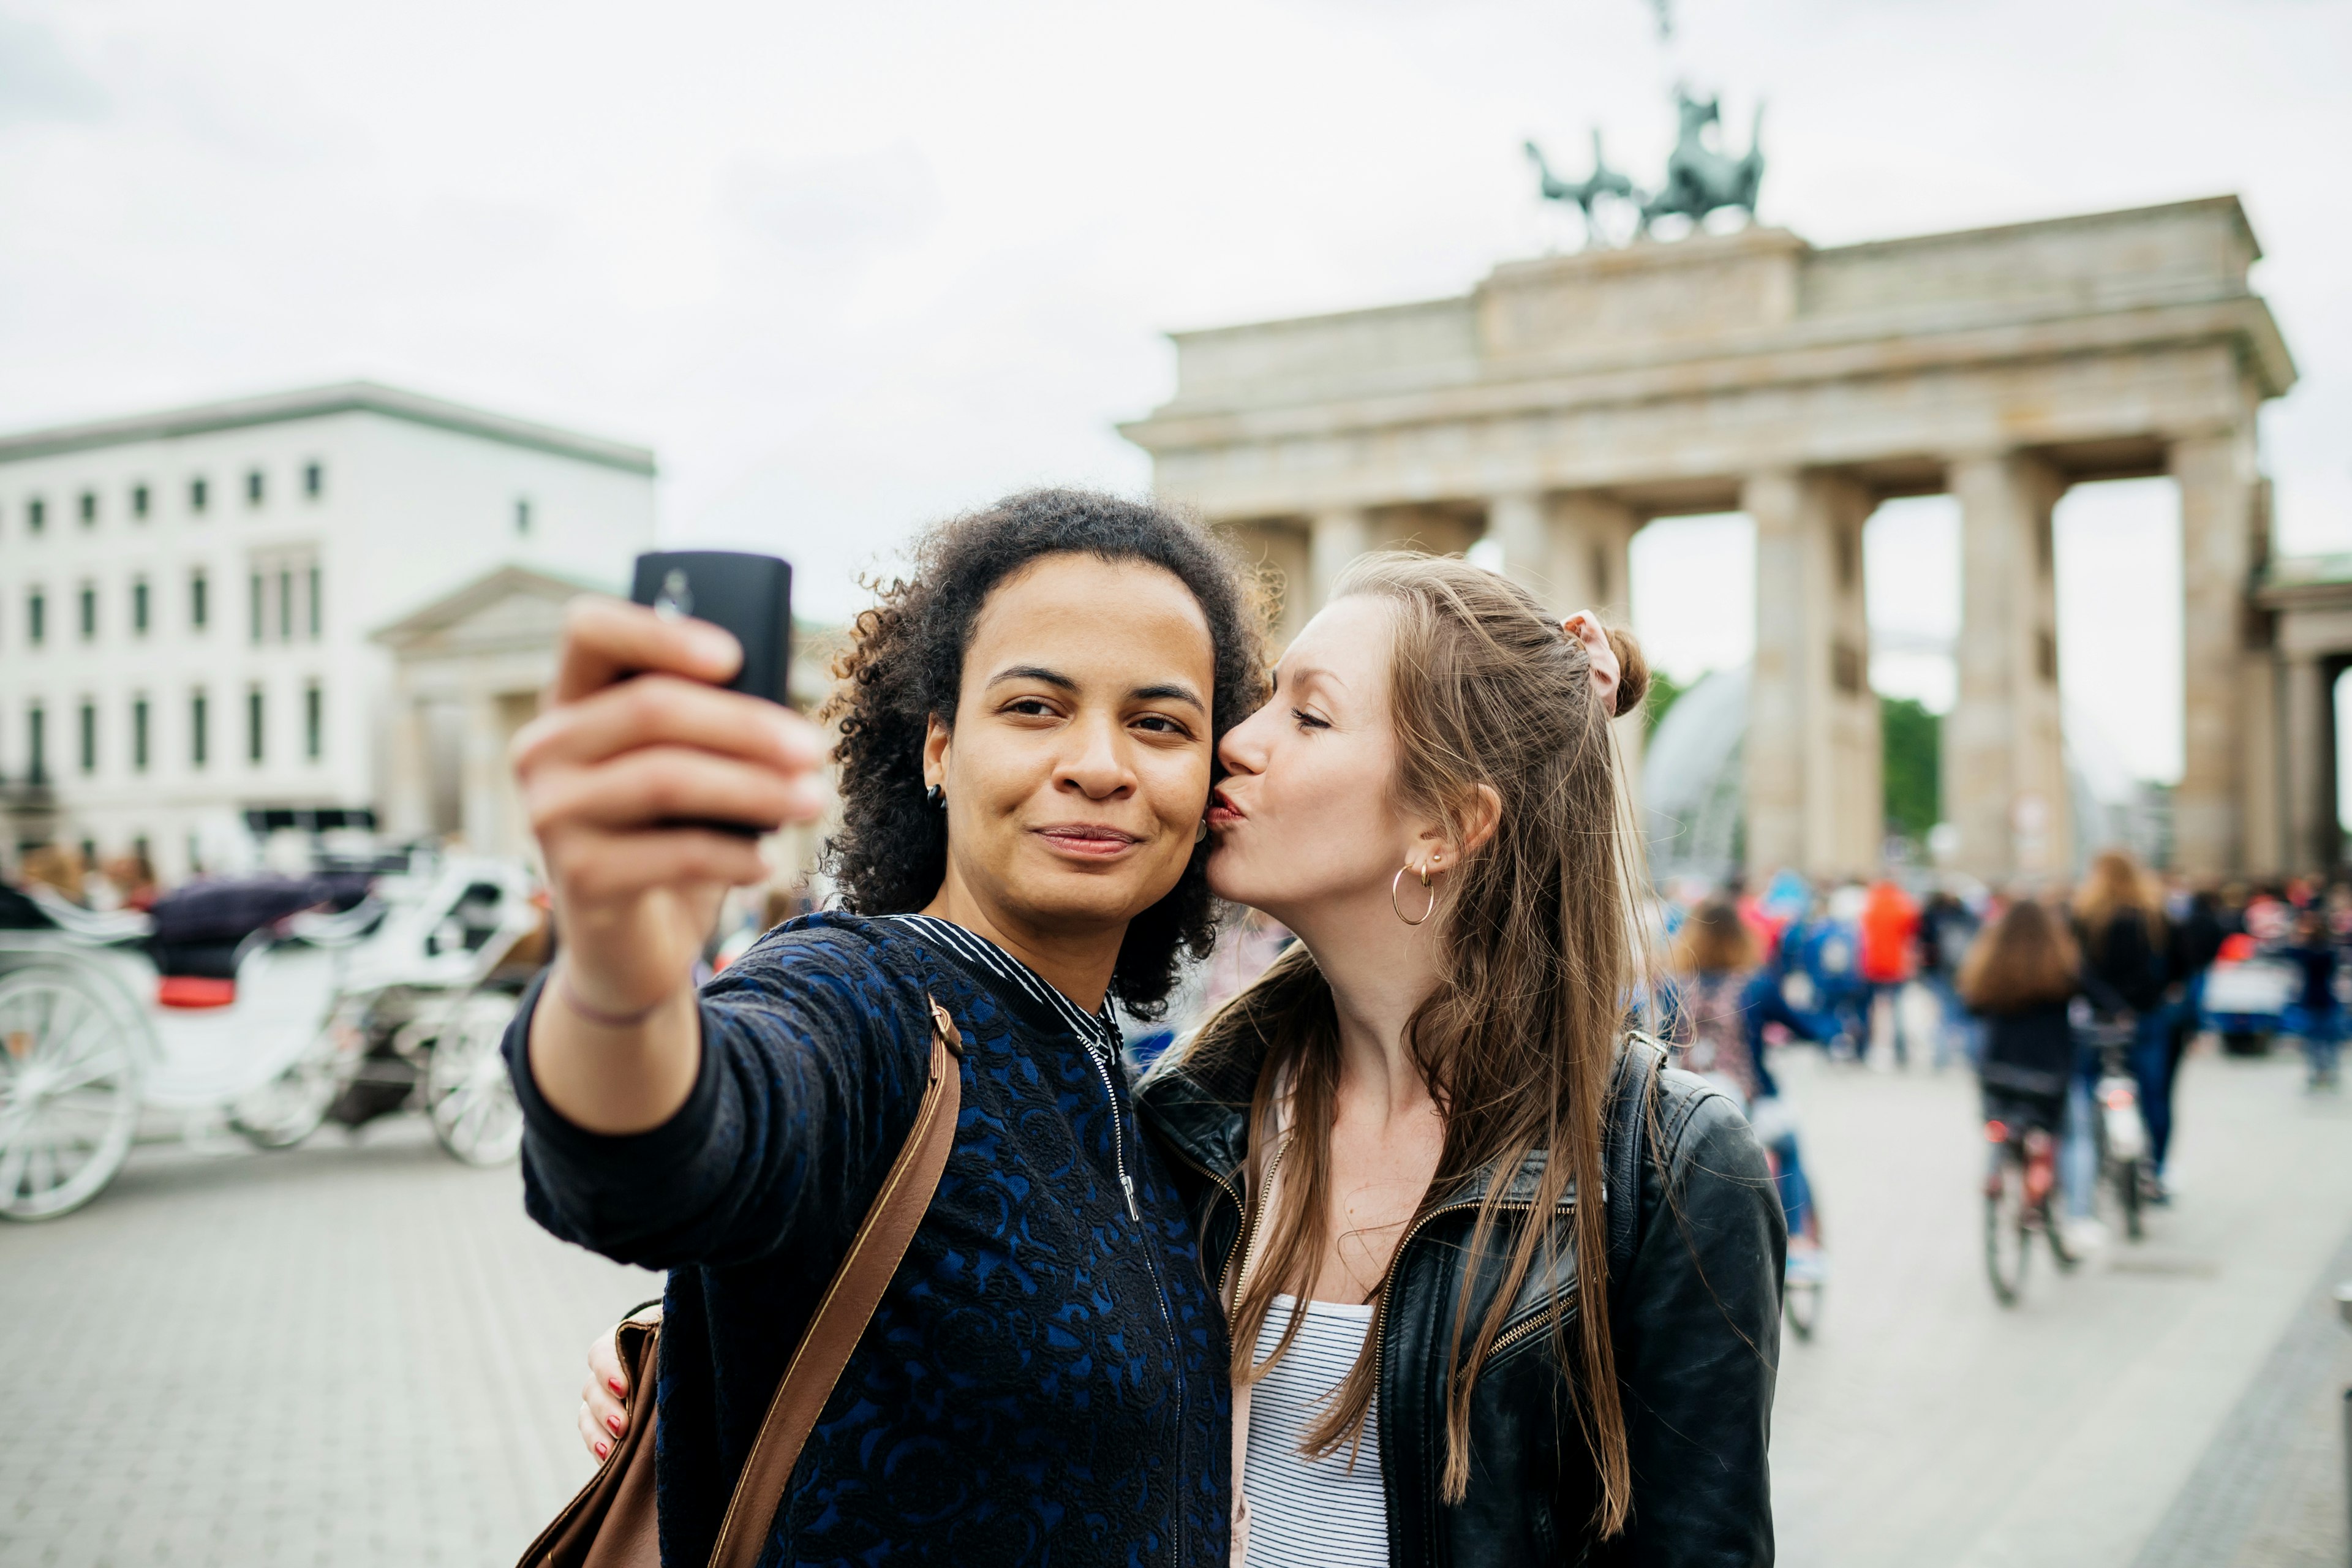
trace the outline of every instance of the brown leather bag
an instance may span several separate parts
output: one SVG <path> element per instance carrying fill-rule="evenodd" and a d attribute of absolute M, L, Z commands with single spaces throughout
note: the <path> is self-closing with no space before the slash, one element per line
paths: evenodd
<path fill-rule="evenodd" d="M 931 999 L 933 1028 L 929 1081 L 912 1129 L 820 1303 L 772 1400 L 721 1525 L 710 1568 L 752 1568 L 768 1536 L 804 1443 L 929 1207 L 953 1142 L 960 1103 L 961 1038 L 947 1011 Z M 518 1568 L 661 1568 L 656 1521 L 653 1391 L 656 1375 L 659 1324 L 622 1323 L 614 1338 L 637 1415 L 586 1485 L 530 1546 Z"/>

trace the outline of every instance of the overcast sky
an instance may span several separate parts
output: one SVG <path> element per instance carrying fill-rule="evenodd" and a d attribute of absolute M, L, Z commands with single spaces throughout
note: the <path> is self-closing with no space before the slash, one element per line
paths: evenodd
<path fill-rule="evenodd" d="M 771 548 L 795 558 L 811 613 L 848 611 L 856 567 L 918 523 L 1036 480 L 1147 488 L 1150 466 L 1111 429 L 1169 395 L 1173 364 L 1161 331 L 1460 292 L 1500 260 L 1561 244 L 1570 231 L 1536 199 L 1519 144 L 1532 133 L 1577 163 L 1588 124 L 1606 127 L 1614 161 L 1652 180 L 1671 137 L 1674 80 L 1723 91 L 1736 142 L 1765 100 L 1763 219 L 1830 244 L 2237 192 L 2269 256 L 2255 271 L 2304 374 L 2263 426 L 2286 549 L 2352 548 L 2351 181 L 2352 5 L 2318 0 L 1679 0 L 1675 41 L 1661 45 L 1643 0 L 883 5 L 273 0 L 0 2 L 0 426 L 10 428 L 362 375 L 655 446 L 667 539 Z M 2179 768 L 2177 510 L 2165 483 L 2080 490 L 2061 513 L 2062 662 L 2069 694 L 2135 772 L 2169 777 Z M 1640 542 L 1637 625 L 1663 664 L 1684 675 L 1745 658 L 1753 609 L 1744 524 L 1663 525 Z M 1948 501 L 1890 507 L 1869 535 L 1873 621 L 1917 643 L 1956 628 L 1955 527 Z M 1948 701 L 1948 665 L 1916 652 L 1879 660 L 1881 687 Z"/>

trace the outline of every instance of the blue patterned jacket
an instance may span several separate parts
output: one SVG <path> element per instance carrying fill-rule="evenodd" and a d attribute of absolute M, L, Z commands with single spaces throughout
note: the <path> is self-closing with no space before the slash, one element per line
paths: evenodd
<path fill-rule="evenodd" d="M 1203 1567 L 1225 1563 L 1230 1415 L 1223 1317 L 1204 1283 L 1184 1203 L 1138 1129 L 1125 1079 L 1076 1026 L 1090 1021 L 993 947 L 943 939 L 923 921 L 822 914 L 778 928 L 702 992 L 703 1064 L 687 1105 L 663 1127 L 625 1138 L 588 1134 L 553 1113 L 536 1092 L 521 1054 L 534 994 L 508 1034 L 509 1063 L 526 1113 L 525 1205 L 547 1230 L 619 1260 L 670 1269 L 658 1381 L 660 1526 L 666 1564 L 705 1563 L 734 1482 L 797 1337 L 911 1125 L 929 1061 L 929 995 L 952 1014 L 965 1039 L 958 1136 L 932 1206 L 803 1452 L 761 1566 L 904 1563 Z"/>

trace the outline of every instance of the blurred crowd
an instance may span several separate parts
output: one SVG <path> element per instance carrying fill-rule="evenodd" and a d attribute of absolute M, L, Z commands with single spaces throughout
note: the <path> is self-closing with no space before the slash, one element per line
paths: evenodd
<path fill-rule="evenodd" d="M 1660 902 L 1656 925 L 1664 959 L 1655 1016 L 1684 1062 L 1741 1100 L 1780 1167 L 1796 1247 L 1816 1232 L 1794 1127 L 1769 1064 L 1777 1048 L 1811 1041 L 1834 1061 L 1869 1063 L 1876 1047 L 1895 1071 L 1922 1057 L 1932 1070 L 1964 1063 L 1981 1079 L 1989 1117 L 2048 1130 L 2073 1224 L 2093 1230 L 2093 1102 L 2103 1071 L 2127 1071 L 2147 1136 L 2142 1199 L 2160 1206 L 2172 1198 L 2168 1170 L 2180 1062 L 2200 1037 L 2237 1054 L 2262 1054 L 2281 1037 L 2300 1043 L 2312 1093 L 2336 1089 L 2352 961 L 2352 885 L 2295 881 L 2200 889 L 2158 878 L 2119 849 L 2095 856 L 2076 886 L 2042 891 L 2003 890 L 1927 877 L 1819 886 L 1785 870 L 1760 888 L 1680 886 Z"/>

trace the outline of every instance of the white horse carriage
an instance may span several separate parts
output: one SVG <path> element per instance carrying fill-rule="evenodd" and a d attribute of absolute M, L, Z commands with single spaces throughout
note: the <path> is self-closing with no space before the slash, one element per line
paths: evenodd
<path fill-rule="evenodd" d="M 331 884 L 285 879 L 248 885 L 247 915 L 215 908 L 209 950 L 175 943 L 168 899 L 155 914 L 91 912 L 37 888 L 1 895 L 0 974 L 0 1216 L 25 1221 L 64 1215 L 93 1198 L 121 1168 L 143 1121 L 176 1118 L 191 1134 L 228 1127 L 263 1148 L 292 1147 L 333 1113 L 350 1125 L 420 1101 L 448 1152 L 472 1163 L 494 1163 L 514 1157 L 521 1125 L 499 1044 L 529 975 L 544 955 L 545 914 L 525 869 L 506 861 L 417 854 L 404 870 L 375 877 L 357 902 L 338 913 L 312 908 L 252 921 L 251 908 L 294 902 Z M 235 885 L 215 885 L 206 895 L 234 904 Z"/>

